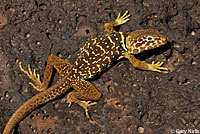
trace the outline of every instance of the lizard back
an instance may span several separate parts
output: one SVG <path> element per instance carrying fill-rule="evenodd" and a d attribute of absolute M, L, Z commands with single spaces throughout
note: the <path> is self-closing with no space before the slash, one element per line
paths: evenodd
<path fill-rule="evenodd" d="M 93 77 L 98 73 L 103 72 L 101 71 L 107 68 L 111 65 L 113 61 L 117 60 L 125 50 L 127 48 L 125 47 L 126 37 L 127 33 L 120 32 L 116 32 L 116 33 L 109 34 L 102 36 L 94 38 L 85 43 L 85 45 L 81 48 L 79 52 L 78 57 L 72 69 L 72 74 L 76 75 L 76 78 L 81 78 L 88 79 Z"/>

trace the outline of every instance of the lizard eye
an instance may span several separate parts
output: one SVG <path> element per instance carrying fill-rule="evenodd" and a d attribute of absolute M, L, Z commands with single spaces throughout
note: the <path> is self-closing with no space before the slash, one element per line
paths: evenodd
<path fill-rule="evenodd" d="M 153 37 L 149 36 L 147 37 L 147 41 L 153 41 L 155 39 Z"/>

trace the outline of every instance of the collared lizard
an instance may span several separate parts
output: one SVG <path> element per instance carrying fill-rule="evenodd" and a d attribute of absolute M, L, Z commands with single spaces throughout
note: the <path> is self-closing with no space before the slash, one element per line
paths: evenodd
<path fill-rule="evenodd" d="M 166 68 L 161 66 L 163 62 L 148 64 L 135 58 L 134 55 L 143 52 L 143 51 L 153 49 L 164 45 L 167 41 L 166 37 L 162 35 L 155 29 L 150 29 L 138 30 L 131 32 L 116 32 L 115 27 L 123 24 L 129 21 L 130 13 L 129 15 L 127 10 L 122 16 L 119 14 L 116 20 L 109 22 L 104 25 L 105 29 L 110 33 L 105 35 L 94 38 L 86 42 L 80 50 L 77 59 L 73 65 L 57 56 L 52 55 L 48 58 L 48 62 L 44 73 L 43 82 L 41 82 L 39 74 L 36 74 L 36 70 L 31 71 L 30 65 L 28 65 L 28 71 L 25 71 L 22 67 L 21 62 L 19 62 L 19 66 L 20 70 L 26 74 L 34 83 L 29 83 L 37 90 L 41 92 L 39 93 L 28 100 L 21 106 L 17 110 L 12 116 L 9 120 L 2 134 L 11 134 L 15 126 L 29 113 L 37 107 L 48 102 L 66 92 L 71 88 L 75 88 L 75 91 L 71 92 L 67 95 L 67 100 L 70 107 L 73 102 L 78 104 L 84 108 L 87 118 L 90 118 L 88 111 L 88 107 L 97 103 L 92 101 L 97 101 L 101 98 L 102 94 L 89 82 L 84 79 L 89 79 L 100 73 L 111 65 L 115 61 L 125 57 L 130 61 L 134 68 L 138 68 L 142 70 L 149 70 L 159 72 L 163 72 L 160 70 L 169 70 Z M 52 75 L 53 67 L 57 70 L 62 77 L 56 84 L 48 88 L 48 85 Z"/>

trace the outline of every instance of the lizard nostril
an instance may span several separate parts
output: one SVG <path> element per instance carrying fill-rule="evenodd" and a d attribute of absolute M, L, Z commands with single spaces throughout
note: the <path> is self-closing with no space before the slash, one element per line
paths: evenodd
<path fill-rule="evenodd" d="M 161 37 L 162 41 L 165 42 L 167 41 L 167 38 L 165 37 Z"/>

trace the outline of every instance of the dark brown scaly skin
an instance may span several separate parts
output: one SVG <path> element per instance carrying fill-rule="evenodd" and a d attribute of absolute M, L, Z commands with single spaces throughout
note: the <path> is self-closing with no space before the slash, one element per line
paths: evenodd
<path fill-rule="evenodd" d="M 117 60 L 125 51 L 123 47 L 122 47 L 125 42 L 125 38 L 127 35 L 126 33 L 118 32 L 119 33 L 114 33 L 107 35 L 102 36 L 94 38 L 89 41 L 81 48 L 74 66 L 73 65 L 72 71 L 74 75 L 74 77 L 82 79 L 89 79 L 93 77 L 98 73 L 102 72 L 102 70 L 108 68 L 112 63 L 112 62 Z"/>
<path fill-rule="evenodd" d="M 92 78 L 103 70 L 107 68 L 115 61 L 123 57 L 128 58 L 132 65 L 137 68 L 144 70 L 149 70 L 154 71 L 161 72 L 161 70 L 166 70 L 168 69 L 160 66 L 164 63 L 162 62 L 148 64 L 137 59 L 132 55 L 135 54 L 140 53 L 146 50 L 153 49 L 161 46 L 166 43 L 166 37 L 162 36 L 158 31 L 153 29 L 137 30 L 133 32 L 123 33 L 125 32 L 116 32 L 113 27 L 126 23 L 129 19 L 130 16 L 127 11 L 125 14 L 121 16 L 119 14 L 116 20 L 105 24 L 105 28 L 110 34 L 94 38 L 87 42 L 85 44 L 79 51 L 78 57 L 73 66 L 69 63 L 56 56 L 52 55 L 49 57 L 47 65 L 44 74 L 43 82 L 41 83 L 39 74 L 36 74 L 35 68 L 32 73 L 29 64 L 27 72 L 22 68 L 21 61 L 19 64 L 20 70 L 26 74 L 35 84 L 29 83 L 37 90 L 42 92 L 34 96 L 24 103 L 12 116 L 9 120 L 2 134 L 11 134 L 15 126 L 29 113 L 37 107 L 57 97 L 66 92 L 71 88 L 75 88 L 76 92 L 70 92 L 67 96 L 67 100 L 70 106 L 73 102 L 78 104 L 84 108 L 87 118 L 90 118 L 88 111 L 88 107 L 92 105 L 96 104 L 96 102 L 91 103 L 91 101 L 98 101 L 102 95 L 90 82 L 83 80 Z M 55 85 L 49 88 L 48 87 L 49 82 L 51 77 L 53 68 L 57 68 L 56 69 L 62 77 Z M 86 101 L 79 101 L 84 100 Z"/>

